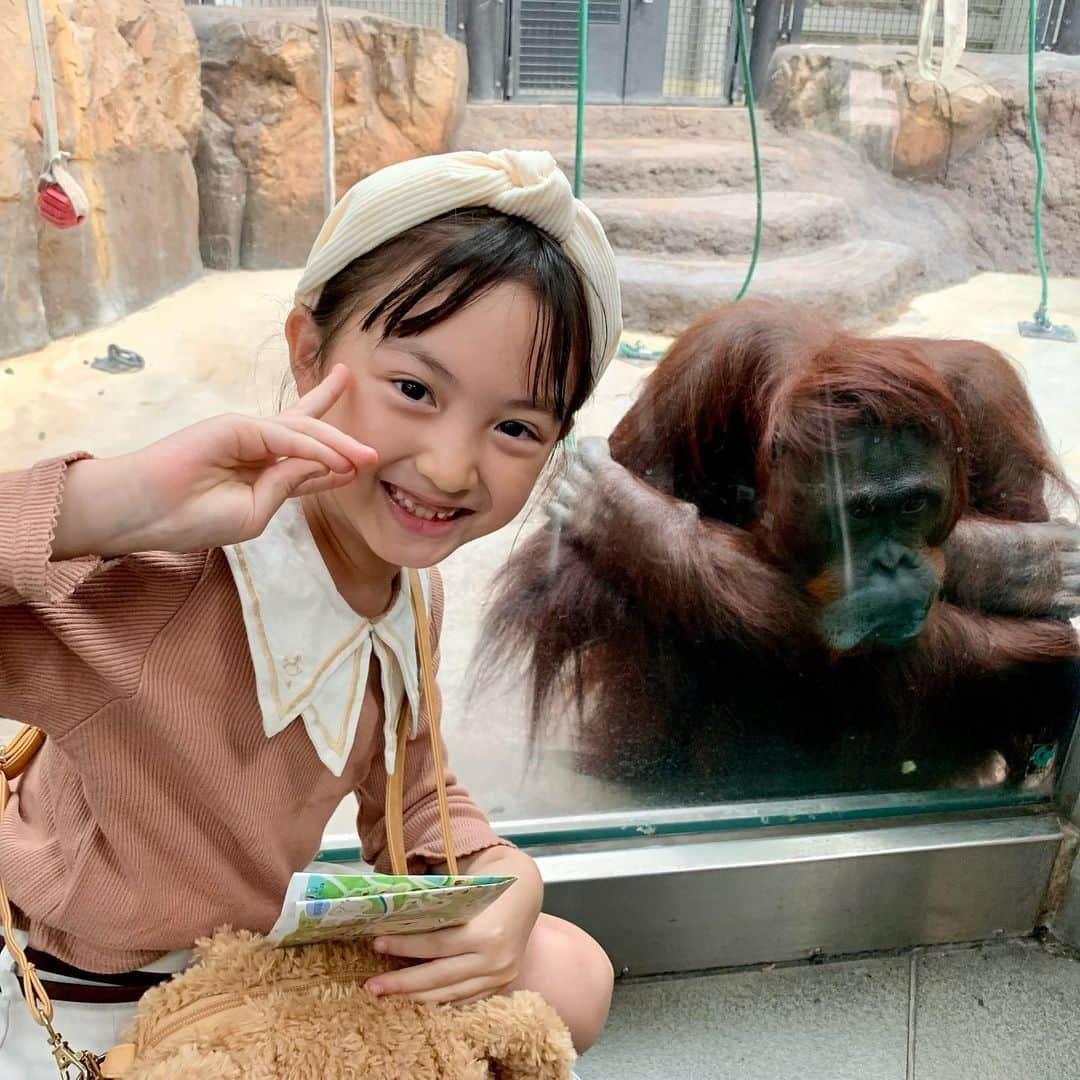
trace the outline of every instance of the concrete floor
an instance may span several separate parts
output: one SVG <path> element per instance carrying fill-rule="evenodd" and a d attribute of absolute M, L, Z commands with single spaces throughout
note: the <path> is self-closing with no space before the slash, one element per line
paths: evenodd
<path fill-rule="evenodd" d="M 582 1080 L 932 1080 L 1077 1080 L 1080 1076 L 1080 965 L 1074 955 L 1027 940 L 969 947 L 928 950 L 917 955 L 867 959 L 628 983 L 618 987 L 611 1019 L 602 1040 L 578 1065 Z"/>

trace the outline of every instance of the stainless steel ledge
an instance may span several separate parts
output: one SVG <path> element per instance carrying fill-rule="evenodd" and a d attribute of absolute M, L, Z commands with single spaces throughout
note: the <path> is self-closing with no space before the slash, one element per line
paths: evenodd
<path fill-rule="evenodd" d="M 685 971 L 1026 934 L 1032 930 L 1062 832 L 1056 815 L 1043 814 L 992 819 L 896 825 L 803 835 L 760 835 L 638 843 L 616 849 L 540 855 L 538 861 L 547 885 L 545 909 L 585 927 L 606 948 L 617 969 L 634 975 Z"/>

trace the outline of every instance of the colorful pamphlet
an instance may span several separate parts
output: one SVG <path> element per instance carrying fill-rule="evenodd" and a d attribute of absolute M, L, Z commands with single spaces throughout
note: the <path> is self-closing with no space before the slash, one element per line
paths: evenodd
<path fill-rule="evenodd" d="M 288 946 L 383 935 L 420 933 L 466 923 L 506 891 L 516 878 L 499 876 L 466 876 L 358 874 L 338 875 L 299 873 L 292 875 L 280 915 L 268 937 L 273 943 Z"/>

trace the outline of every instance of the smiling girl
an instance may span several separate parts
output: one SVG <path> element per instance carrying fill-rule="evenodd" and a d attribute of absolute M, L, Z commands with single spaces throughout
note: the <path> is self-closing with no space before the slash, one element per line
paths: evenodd
<path fill-rule="evenodd" d="M 275 920 L 291 874 L 310 864 L 338 802 L 355 791 L 365 858 L 386 870 L 385 789 L 394 764 L 396 719 L 406 699 L 420 718 L 405 762 L 404 832 L 410 870 L 445 872 L 434 768 L 418 684 L 409 581 L 401 567 L 431 568 L 461 545 L 504 526 L 522 509 L 548 459 L 614 352 L 621 326 L 613 257 L 600 227 L 546 153 L 450 154 L 392 166 L 357 184 L 341 201 L 317 238 L 285 328 L 298 403 L 271 419 L 217 416 L 125 456 L 100 460 L 78 452 L 0 477 L 0 715 L 38 725 L 48 736 L 0 819 L 0 872 L 15 906 L 20 935 L 57 1005 L 57 1025 L 72 1044 L 102 1051 L 118 1038 L 144 989 L 184 966 L 192 942 L 225 923 L 267 932 Z M 524 987 L 540 992 L 565 1018 L 579 1051 L 594 1042 L 606 1019 L 613 977 L 607 957 L 582 930 L 541 914 L 542 885 L 533 861 L 498 837 L 464 790 L 447 774 L 453 844 L 460 872 L 516 875 L 506 895 L 464 927 L 377 942 L 387 953 L 422 961 L 371 981 L 372 993 L 459 1003 Z M 10 952 L 0 955 L 0 1074 L 28 1078 L 55 1074 L 46 1044 L 22 1008 Z M 441 578 L 433 568 L 420 575 L 436 649 L 442 612 Z"/>

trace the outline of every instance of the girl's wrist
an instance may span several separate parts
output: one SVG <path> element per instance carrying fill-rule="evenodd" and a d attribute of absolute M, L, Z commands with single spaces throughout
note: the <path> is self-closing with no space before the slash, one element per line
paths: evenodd
<path fill-rule="evenodd" d="M 520 849 L 502 846 L 490 848 L 467 861 L 463 871 L 472 874 L 508 875 L 517 877 L 517 882 L 497 903 L 506 906 L 519 906 L 524 910 L 528 910 L 534 917 L 538 915 L 542 907 L 544 891 L 543 881 L 534 860 Z"/>
<path fill-rule="evenodd" d="M 87 556 L 116 557 L 152 547 L 137 508 L 139 502 L 134 496 L 129 458 L 83 459 L 68 466 L 55 530 L 51 556 L 55 562 Z"/>

